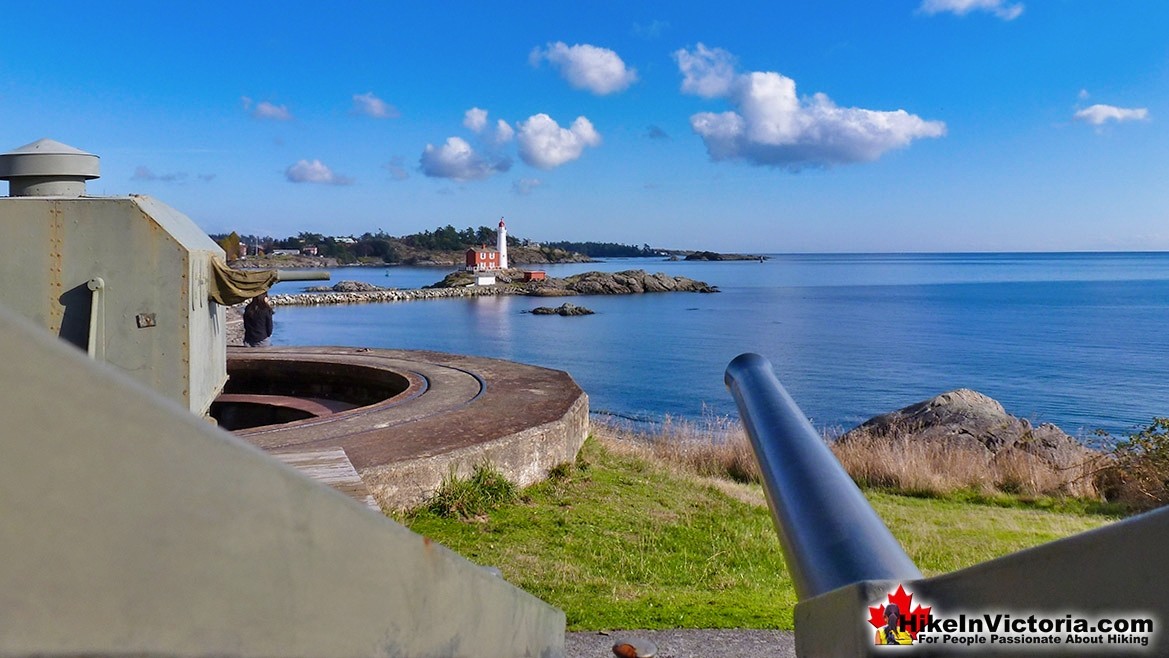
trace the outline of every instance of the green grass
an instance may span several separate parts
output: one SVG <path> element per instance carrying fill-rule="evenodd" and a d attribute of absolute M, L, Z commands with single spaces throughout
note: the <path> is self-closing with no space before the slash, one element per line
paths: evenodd
<path fill-rule="evenodd" d="M 454 473 L 447 477 L 440 488 L 427 503 L 426 508 L 429 513 L 443 518 L 471 518 L 481 516 L 504 505 L 516 501 L 518 488 L 488 463 L 482 463 L 475 466 L 469 478 L 457 478 Z"/>
<path fill-rule="evenodd" d="M 1122 504 L 1070 496 L 1045 496 L 992 493 L 963 489 L 942 493 L 934 491 L 907 491 L 890 488 L 876 487 L 866 490 L 872 493 L 882 492 L 902 497 L 920 498 L 946 502 L 956 502 L 995 507 L 1046 511 L 1076 515 L 1097 515 L 1114 519 L 1130 515 L 1135 511 Z"/>
<path fill-rule="evenodd" d="M 1084 514 L 992 506 L 964 502 L 909 497 L 883 493 L 869 492 L 866 496 L 924 575 L 931 576 L 945 573 L 1106 524 L 1112 519 L 1096 514 Z"/>
<path fill-rule="evenodd" d="M 639 457 L 620 454 L 590 438 L 575 465 L 558 468 L 554 478 L 524 490 L 519 501 L 469 519 L 448 518 L 422 508 L 402 520 L 415 531 L 436 540 L 477 563 L 499 567 L 507 580 L 565 611 L 570 630 L 641 628 L 792 628 L 792 612 L 796 599 L 769 514 L 758 488 L 741 487 L 734 497 L 710 483 Z M 1106 523 L 1108 517 L 1015 508 L 871 493 L 870 500 L 926 575 L 946 572 Z"/>

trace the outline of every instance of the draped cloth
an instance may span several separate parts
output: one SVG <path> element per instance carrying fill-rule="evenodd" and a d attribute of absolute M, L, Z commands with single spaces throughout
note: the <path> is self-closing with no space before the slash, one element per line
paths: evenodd
<path fill-rule="evenodd" d="M 277 281 L 277 272 L 273 270 L 238 270 L 231 268 L 218 258 L 212 258 L 212 274 L 209 294 L 210 298 L 219 304 L 227 306 L 235 305 L 264 293 Z"/>

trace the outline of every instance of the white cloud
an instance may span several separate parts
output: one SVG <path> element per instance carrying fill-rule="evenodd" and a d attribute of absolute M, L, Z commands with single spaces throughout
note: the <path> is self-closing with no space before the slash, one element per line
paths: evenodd
<path fill-rule="evenodd" d="M 477 107 L 473 107 L 465 112 L 463 123 L 465 127 L 476 133 L 481 132 L 486 125 L 487 121 L 488 112 Z"/>
<path fill-rule="evenodd" d="M 1110 121 L 1120 122 L 1142 120 L 1148 120 L 1148 108 L 1123 108 L 1102 104 L 1095 104 L 1075 113 L 1074 118 L 1098 126 Z"/>
<path fill-rule="evenodd" d="M 621 58 L 612 50 L 585 44 L 567 45 L 563 42 L 549 43 L 546 49 L 535 48 L 529 58 L 533 65 L 538 65 L 541 59 L 545 59 L 559 69 L 563 77 L 574 87 L 587 90 L 598 95 L 604 95 L 624 90 L 637 80 L 636 70 L 627 67 Z"/>
<path fill-rule="evenodd" d="M 532 116 L 520 124 L 517 139 L 520 157 L 527 164 L 543 169 L 551 169 L 579 158 L 586 147 L 599 145 L 601 138 L 589 120 L 583 116 L 577 118 L 569 128 L 562 128 L 547 114 L 540 113 Z"/>
<path fill-rule="evenodd" d="M 991 13 L 1003 20 L 1010 21 L 1022 14 L 1024 7 L 1023 3 L 1010 4 L 1005 0 L 923 0 L 919 8 L 921 12 L 932 15 L 945 12 L 949 12 L 961 16 L 973 11 L 983 11 Z"/>
<path fill-rule="evenodd" d="M 532 178 L 522 178 L 513 182 L 512 191 L 517 194 L 523 196 L 529 195 L 530 193 L 543 184 L 540 179 Z"/>
<path fill-rule="evenodd" d="M 718 48 L 710 49 L 700 42 L 692 53 L 680 48 L 673 55 L 684 77 L 681 89 L 685 93 L 695 94 L 707 98 L 726 96 L 735 78 L 735 59 L 729 52 Z"/>
<path fill-rule="evenodd" d="M 296 183 L 309 183 L 339 185 L 348 185 L 353 183 L 353 179 L 336 174 L 327 166 L 317 159 L 310 161 L 303 159 L 285 169 L 285 176 L 288 181 Z"/>
<path fill-rule="evenodd" d="M 797 97 L 795 81 L 776 72 L 755 72 L 729 75 L 723 66 L 730 60 L 725 51 L 709 50 L 701 46 L 693 52 L 680 51 L 675 54 L 684 77 L 683 90 L 702 96 L 724 95 L 736 110 L 719 113 L 705 112 L 691 116 L 691 128 L 703 139 L 712 160 L 740 159 L 754 165 L 773 166 L 794 170 L 876 160 L 887 151 L 906 146 L 915 139 L 945 135 L 945 124 L 939 121 L 927 121 L 903 110 L 877 111 L 858 108 L 841 108 L 825 95 L 819 93 L 804 99 Z"/>
<path fill-rule="evenodd" d="M 483 132 L 488 123 L 488 112 L 478 107 L 473 107 L 465 112 L 463 125 L 473 132 L 479 134 Z M 514 136 L 514 130 L 506 121 L 498 119 L 494 132 L 488 139 L 496 145 L 501 145 L 511 140 Z"/>
<path fill-rule="evenodd" d="M 353 112 L 374 118 L 382 119 L 387 118 L 395 118 L 400 115 L 397 109 L 383 100 L 377 97 L 372 92 L 368 92 L 364 94 L 355 94 L 352 96 L 353 104 Z"/>
<path fill-rule="evenodd" d="M 245 110 L 250 110 L 253 117 L 263 119 L 270 119 L 274 120 L 287 121 L 293 118 L 291 113 L 285 105 L 275 105 L 267 101 L 262 101 L 254 105 L 252 99 L 248 97 L 242 97 L 243 106 Z"/>
<path fill-rule="evenodd" d="M 424 175 L 430 177 L 454 179 L 460 181 L 479 180 L 487 178 L 496 173 L 507 171 L 510 167 L 510 162 L 506 159 L 488 159 L 476 153 L 466 141 L 458 137 L 449 137 L 442 146 L 427 145 L 420 159 L 421 168 Z"/>
<path fill-rule="evenodd" d="M 515 130 L 504 120 L 501 119 L 497 121 L 496 131 L 494 139 L 497 144 L 503 144 L 510 141 L 515 136 Z"/>

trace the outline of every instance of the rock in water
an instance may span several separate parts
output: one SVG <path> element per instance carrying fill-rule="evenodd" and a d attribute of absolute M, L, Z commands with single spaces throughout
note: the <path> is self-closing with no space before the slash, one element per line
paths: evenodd
<path fill-rule="evenodd" d="M 875 436 L 897 437 L 915 441 L 938 441 L 969 448 L 986 449 L 988 459 L 1005 452 L 1021 451 L 1057 468 L 1066 468 L 1081 462 L 1095 453 L 1054 425 L 1046 423 L 1033 427 L 1030 421 L 1008 414 L 999 402 L 981 393 L 968 389 L 958 389 L 869 420 L 842 436 L 840 441 L 847 441 L 863 432 Z"/>
<path fill-rule="evenodd" d="M 588 315 L 595 314 L 592 310 L 584 307 L 580 307 L 570 303 L 566 303 L 557 308 L 547 307 L 536 307 L 529 312 L 535 315 L 558 315 L 566 317 Z"/>

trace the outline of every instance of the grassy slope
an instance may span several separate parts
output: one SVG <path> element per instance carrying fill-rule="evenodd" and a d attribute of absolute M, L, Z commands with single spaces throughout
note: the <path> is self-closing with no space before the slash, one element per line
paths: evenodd
<path fill-rule="evenodd" d="M 415 531 L 439 541 L 479 564 L 498 566 L 510 582 L 565 610 L 571 630 L 638 628 L 792 628 L 792 610 L 796 600 L 773 527 L 758 488 L 729 489 L 677 473 L 639 457 L 624 455 L 591 439 L 582 450 L 581 467 L 569 469 L 567 476 L 526 489 L 523 501 L 469 521 L 445 519 L 421 512 L 405 520 Z M 873 504 L 926 575 L 942 573 L 1106 523 L 1106 517 L 1006 508 L 872 493 Z"/>

